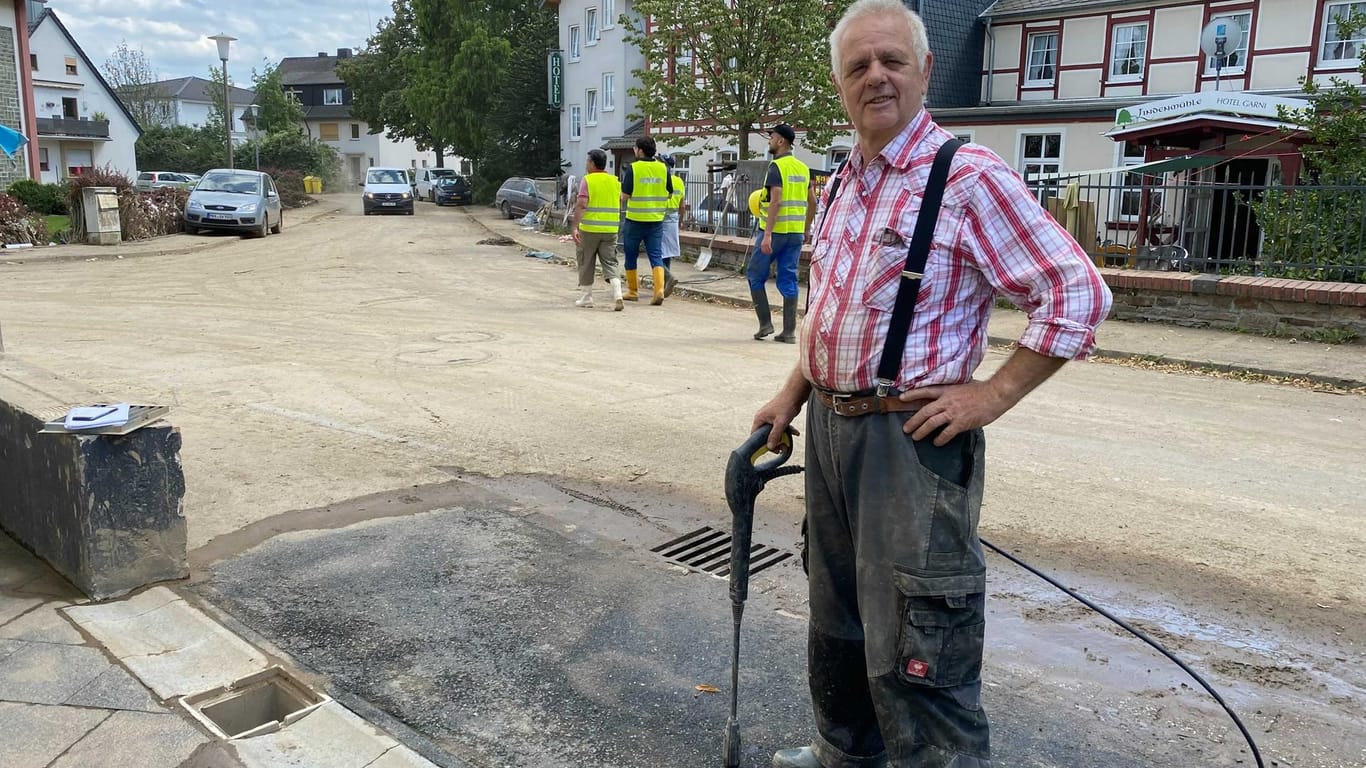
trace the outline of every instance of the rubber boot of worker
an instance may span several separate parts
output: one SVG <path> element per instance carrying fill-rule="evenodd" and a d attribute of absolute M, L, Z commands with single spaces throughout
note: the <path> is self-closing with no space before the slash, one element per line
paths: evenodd
<path fill-rule="evenodd" d="M 796 318 L 798 297 L 784 297 L 783 310 L 783 331 L 774 337 L 774 341 L 784 343 L 796 343 Z"/>
<path fill-rule="evenodd" d="M 780 750 L 774 754 L 771 764 L 773 768 L 824 768 L 811 747 L 800 747 L 802 748 Z M 861 766 L 869 766 L 869 768 L 884 768 L 887 763 L 885 755 L 869 758 L 853 758 Z"/>
<path fill-rule="evenodd" d="M 637 270 L 625 269 L 627 291 L 624 297 L 624 301 L 638 301 L 638 274 Z"/>
<path fill-rule="evenodd" d="M 678 282 L 667 265 L 669 261 L 665 261 L 666 265 L 664 269 L 664 289 L 663 296 L 667 298 L 672 295 Z"/>
<path fill-rule="evenodd" d="M 579 286 L 580 297 L 574 302 L 576 306 L 586 308 L 594 307 L 592 295 L 592 286 L 583 286 Z"/>
<path fill-rule="evenodd" d="M 660 266 L 652 268 L 653 286 L 653 296 L 651 304 L 655 306 L 663 305 L 665 295 L 665 272 L 664 267 Z"/>
<path fill-rule="evenodd" d="M 613 302 L 613 311 L 621 311 L 624 309 L 622 283 L 620 278 L 613 278 L 610 280 Z"/>
<path fill-rule="evenodd" d="M 771 312 L 767 293 L 763 290 L 751 290 L 751 297 L 756 315 L 759 322 L 759 329 L 752 337 L 757 340 L 761 340 L 775 332 L 772 323 Z"/>

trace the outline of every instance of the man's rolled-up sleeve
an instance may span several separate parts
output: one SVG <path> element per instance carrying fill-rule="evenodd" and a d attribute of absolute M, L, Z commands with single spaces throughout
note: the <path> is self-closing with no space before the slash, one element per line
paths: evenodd
<path fill-rule="evenodd" d="M 992 286 L 1028 314 L 1028 326 L 1018 341 L 1021 346 L 1049 357 L 1083 359 L 1095 349 L 1095 329 L 1108 315 L 1112 300 L 1111 291 L 1083 249 L 1042 207 L 1020 177 L 1002 163 L 994 163 L 981 171 L 972 188 L 959 244 L 976 262 L 977 267 Z"/>

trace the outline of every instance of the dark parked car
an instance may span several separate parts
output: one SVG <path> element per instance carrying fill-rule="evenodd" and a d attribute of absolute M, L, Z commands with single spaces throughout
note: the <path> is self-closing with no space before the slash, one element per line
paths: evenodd
<path fill-rule="evenodd" d="M 185 228 L 191 233 L 198 229 L 216 229 L 246 232 L 261 237 L 282 231 L 282 209 L 281 200 L 272 178 L 267 174 L 255 171 L 230 169 L 215 169 L 207 172 L 190 193 L 184 209 Z"/>
<path fill-rule="evenodd" d="M 494 205 L 509 219 L 539 210 L 542 206 L 552 203 L 551 198 L 539 190 L 534 180 L 523 177 L 513 177 L 506 180 L 496 194 Z"/>
<path fill-rule="evenodd" d="M 434 202 L 438 205 L 452 204 L 457 205 L 469 205 L 472 201 L 472 187 L 465 177 L 457 175 L 452 177 L 437 179 L 432 185 Z"/>

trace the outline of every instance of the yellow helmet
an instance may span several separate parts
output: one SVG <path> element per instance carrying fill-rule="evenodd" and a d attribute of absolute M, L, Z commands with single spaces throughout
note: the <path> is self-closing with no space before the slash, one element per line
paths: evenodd
<path fill-rule="evenodd" d="M 752 215 L 757 218 L 761 218 L 761 205 L 766 204 L 767 200 L 763 200 L 765 189 L 757 189 L 751 193 L 748 199 L 748 206 Z"/>

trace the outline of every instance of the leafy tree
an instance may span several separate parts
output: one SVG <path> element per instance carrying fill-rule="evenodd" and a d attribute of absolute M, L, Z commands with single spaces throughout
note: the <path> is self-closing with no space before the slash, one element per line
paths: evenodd
<path fill-rule="evenodd" d="M 367 122 L 371 133 L 385 133 L 399 139 L 413 139 L 420 149 L 430 149 L 436 152 L 438 168 L 444 166 L 444 157 L 452 148 L 436 135 L 427 122 L 420 120 L 409 105 L 408 85 L 417 66 L 420 49 L 416 27 L 410 0 L 392 0 L 393 16 L 382 20 L 362 51 L 355 56 L 338 63 L 337 73 L 352 90 L 351 115 Z"/>
<path fill-rule="evenodd" d="M 162 170 L 201 173 L 211 168 L 223 166 L 224 141 L 220 123 L 218 128 L 208 127 L 169 126 L 155 125 L 145 128 L 135 147 L 135 154 L 138 168 L 146 170 Z"/>
<path fill-rule="evenodd" d="M 303 107 L 285 93 L 277 64 L 267 62 L 260 72 L 253 69 L 252 78 L 258 112 L 256 129 L 265 134 L 284 133 L 301 133 L 304 116 Z"/>
<path fill-rule="evenodd" d="M 144 128 L 164 124 L 158 106 L 166 99 L 156 84 L 159 78 L 156 71 L 141 48 L 131 49 L 125 40 L 121 40 L 102 68 L 105 79 L 139 125 Z"/>
<path fill-rule="evenodd" d="M 1261 270 L 1265 275 L 1309 279 L 1366 282 L 1366 233 L 1360 224 L 1366 215 L 1366 90 L 1335 74 L 1326 88 L 1308 77 L 1301 77 L 1302 90 L 1314 103 L 1313 110 L 1279 110 L 1281 121 L 1298 126 L 1304 167 L 1301 180 L 1317 185 L 1268 190 L 1259 200 L 1250 200 L 1263 234 Z M 1366 13 L 1337 18 L 1338 34 L 1344 39 L 1354 38 L 1366 25 Z M 1366 49 L 1356 69 L 1366 83 Z"/>
<path fill-rule="evenodd" d="M 655 122 L 700 121 L 711 124 L 717 132 L 735 135 L 742 159 L 748 157 L 750 133 L 779 118 L 807 132 L 803 142 L 812 150 L 824 151 L 836 135 L 835 125 L 846 121 L 831 83 L 826 41 L 828 34 L 851 0 L 788 0 L 776 6 L 770 0 L 638 0 L 632 4 L 637 16 L 623 16 L 627 42 L 639 47 L 648 65 L 632 73 L 638 83 L 627 91 L 636 98 L 640 113 L 630 115 L 634 119 L 646 117 Z M 694 137 L 664 138 L 665 143 L 683 144 Z M 644 18 L 653 21 L 648 33 L 643 25 Z"/>
<path fill-rule="evenodd" d="M 340 169 L 340 157 L 335 149 L 317 139 L 305 135 L 299 130 L 287 129 L 268 134 L 244 143 L 237 151 L 237 156 L 247 161 L 238 165 L 245 166 L 254 163 L 258 147 L 261 168 L 280 171 L 297 172 L 300 176 L 311 175 L 321 176 L 326 188 L 337 181 Z"/>

